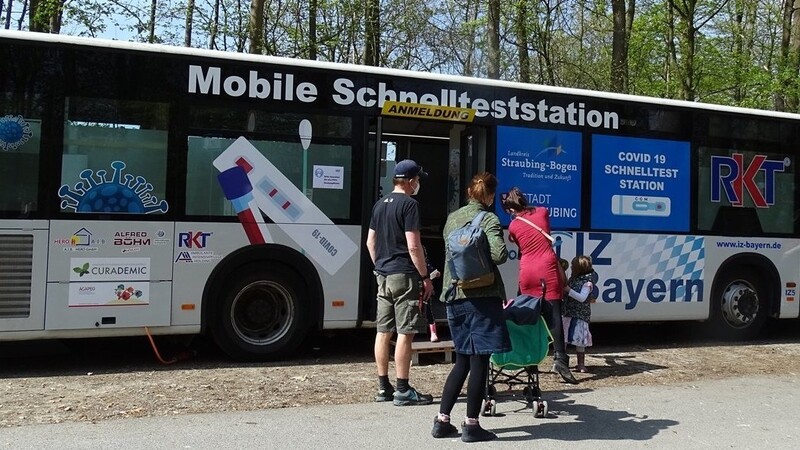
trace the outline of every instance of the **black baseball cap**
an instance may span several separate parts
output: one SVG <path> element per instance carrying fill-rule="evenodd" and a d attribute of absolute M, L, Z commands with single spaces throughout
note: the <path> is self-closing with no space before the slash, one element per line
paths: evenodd
<path fill-rule="evenodd" d="M 424 178 L 428 176 L 428 173 L 424 171 L 422 167 L 418 165 L 415 161 L 408 159 L 398 162 L 394 171 L 394 178 L 407 179 L 412 179 L 417 176 Z"/>

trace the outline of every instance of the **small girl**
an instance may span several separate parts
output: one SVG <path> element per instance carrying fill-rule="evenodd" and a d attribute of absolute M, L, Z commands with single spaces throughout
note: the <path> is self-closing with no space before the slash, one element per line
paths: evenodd
<path fill-rule="evenodd" d="M 589 372 L 585 365 L 585 355 L 586 347 L 592 346 L 592 338 L 589 328 L 591 312 L 590 303 L 594 303 L 593 291 L 598 279 L 597 273 L 593 270 L 591 257 L 581 255 L 574 258 L 571 264 L 571 272 L 568 284 L 569 289 L 564 301 L 563 326 L 566 344 L 576 346 L 577 360 L 576 371 L 583 373 Z"/>
<path fill-rule="evenodd" d="M 430 341 L 435 343 L 439 341 L 435 319 L 432 308 L 430 304 L 430 298 L 425 306 L 425 314 L 430 333 Z M 423 250 L 428 274 L 432 281 L 442 275 L 438 269 L 434 268 L 429 259 L 426 248 L 423 245 Z M 432 294 L 431 299 L 435 297 Z"/>

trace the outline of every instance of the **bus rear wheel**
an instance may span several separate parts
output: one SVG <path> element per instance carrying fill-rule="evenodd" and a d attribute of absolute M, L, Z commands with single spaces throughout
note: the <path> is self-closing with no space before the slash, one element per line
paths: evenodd
<path fill-rule="evenodd" d="M 251 266 L 243 270 L 223 287 L 222 303 L 217 308 L 215 325 L 213 331 L 215 343 L 232 358 L 243 360 L 261 360 L 282 358 L 290 354 L 301 344 L 308 329 L 309 319 L 309 306 L 306 301 L 308 297 L 305 285 L 295 271 L 283 266 L 265 266 L 256 268 Z"/>
<path fill-rule="evenodd" d="M 767 318 L 768 311 L 767 295 L 759 272 L 755 270 L 742 268 L 735 268 L 715 283 L 712 298 L 713 304 L 712 319 L 715 336 L 727 340 L 747 340 L 755 338 L 760 332 Z"/>

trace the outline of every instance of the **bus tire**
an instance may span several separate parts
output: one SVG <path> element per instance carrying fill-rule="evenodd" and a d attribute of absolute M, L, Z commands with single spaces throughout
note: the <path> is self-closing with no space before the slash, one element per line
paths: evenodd
<path fill-rule="evenodd" d="M 241 270 L 237 270 L 230 281 L 226 282 L 221 291 L 221 302 L 216 309 L 214 324 L 212 331 L 215 342 L 226 353 L 236 360 L 267 360 L 283 358 L 289 355 L 299 347 L 309 330 L 311 313 L 307 287 L 298 273 L 285 265 L 268 263 L 257 265 L 248 265 Z"/>
<path fill-rule="evenodd" d="M 768 305 L 767 290 L 763 282 L 763 274 L 754 268 L 746 266 L 736 266 L 728 268 L 723 268 L 721 277 L 715 280 L 712 292 L 712 311 L 711 319 L 713 333 L 715 337 L 726 340 L 749 340 L 755 338 L 761 331 L 766 321 L 768 314 Z"/>

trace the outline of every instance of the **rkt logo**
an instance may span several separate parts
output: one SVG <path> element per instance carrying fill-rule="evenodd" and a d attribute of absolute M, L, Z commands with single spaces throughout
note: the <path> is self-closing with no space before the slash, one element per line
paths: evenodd
<path fill-rule="evenodd" d="M 178 247 L 195 248 L 205 248 L 207 244 L 207 238 L 213 233 L 207 232 L 184 232 L 179 233 L 178 242 Z"/>
<path fill-rule="evenodd" d="M 756 207 L 765 208 L 775 203 L 775 184 L 776 172 L 783 172 L 790 163 L 789 157 L 782 160 L 767 160 L 766 155 L 755 155 L 748 166 L 744 169 L 743 155 L 739 153 L 733 153 L 731 157 L 723 156 L 711 156 L 711 202 L 721 202 L 720 185 L 724 189 L 725 195 L 732 206 L 743 206 L 743 191 L 746 190 Z M 760 171 L 764 171 L 764 188 L 762 193 L 754 180 Z"/>

